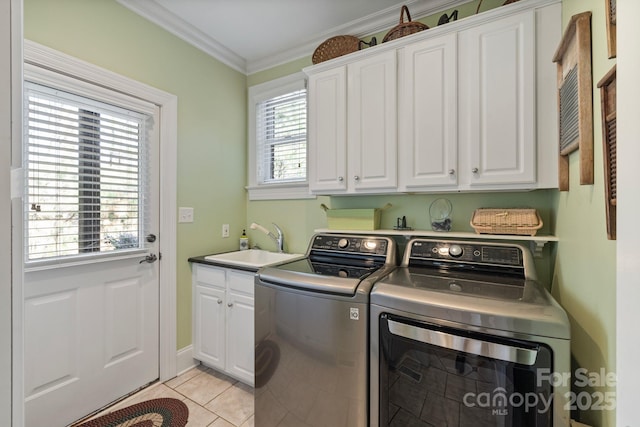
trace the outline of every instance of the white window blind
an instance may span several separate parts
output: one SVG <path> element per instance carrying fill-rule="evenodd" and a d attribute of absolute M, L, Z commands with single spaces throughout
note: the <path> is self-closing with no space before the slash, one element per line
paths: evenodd
<path fill-rule="evenodd" d="M 151 118 L 147 115 L 37 84 L 29 82 L 25 83 L 25 100 L 24 105 L 26 180 L 25 191 L 25 251 L 27 260 L 34 260 L 104 252 L 142 247 L 142 230 L 144 219 L 143 193 L 147 177 L 147 128 Z"/>
<path fill-rule="evenodd" d="M 307 177 L 307 98 L 306 89 L 301 89 L 270 98 L 260 102 L 256 106 L 256 144 L 257 176 L 259 184 L 297 182 L 306 181 Z"/>

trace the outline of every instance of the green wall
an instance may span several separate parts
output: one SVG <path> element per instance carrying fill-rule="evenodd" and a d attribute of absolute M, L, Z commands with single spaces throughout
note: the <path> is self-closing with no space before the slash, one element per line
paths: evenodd
<path fill-rule="evenodd" d="M 572 328 L 572 343 L 573 369 L 584 368 L 591 372 L 598 372 L 602 367 L 608 372 L 616 372 L 616 242 L 608 240 L 606 232 L 600 97 L 596 84 L 616 62 L 608 59 L 606 37 L 605 2 L 601 0 L 563 0 L 563 29 L 573 15 L 591 10 L 593 87 L 594 159 L 594 185 L 579 185 L 579 156 L 577 152 L 570 156 L 570 190 L 566 192 L 556 192 L 552 202 L 556 217 L 556 234 L 560 238 L 553 280 L 553 294 L 569 314 Z M 597 411 L 593 410 L 579 415 L 581 421 L 594 426 L 615 426 L 615 411 Z M 604 389 L 596 389 L 592 391 L 616 391 Z M 577 388 L 576 392 L 586 391 Z"/>
<path fill-rule="evenodd" d="M 187 259 L 192 256 L 235 249 L 238 242 L 237 238 L 222 239 L 220 231 L 223 223 L 230 224 L 232 236 L 239 236 L 246 216 L 246 201 L 243 188 L 246 179 L 246 77 L 118 4 L 115 0 L 24 0 L 24 32 L 26 38 L 178 96 L 178 155 L 177 206 L 194 207 L 195 222 L 177 225 L 177 345 L 179 349 L 191 345 L 191 272 Z"/>

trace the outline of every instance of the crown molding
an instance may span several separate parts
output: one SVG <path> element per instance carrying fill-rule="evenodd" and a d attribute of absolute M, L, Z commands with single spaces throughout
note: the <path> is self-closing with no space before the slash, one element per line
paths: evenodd
<path fill-rule="evenodd" d="M 247 65 L 245 59 L 240 56 L 193 26 L 175 15 L 153 0 L 151 1 L 141 2 L 133 0 L 115 0 L 120 4 L 164 29 L 211 56 L 228 66 L 246 75 Z"/>
<path fill-rule="evenodd" d="M 311 39 L 307 39 L 296 45 L 283 49 L 280 53 L 272 54 L 266 57 L 248 61 L 169 11 L 153 0 L 142 2 L 134 0 L 116 0 L 122 5 L 137 14 L 145 18 L 232 68 L 244 74 L 252 74 L 305 57 L 310 56 L 318 45 L 332 36 L 343 34 L 349 34 L 360 38 L 389 29 L 398 23 L 400 7 L 394 6 L 333 28 Z M 414 20 L 440 12 L 467 2 L 469 0 L 408 0 L 405 4 L 409 7 Z"/>

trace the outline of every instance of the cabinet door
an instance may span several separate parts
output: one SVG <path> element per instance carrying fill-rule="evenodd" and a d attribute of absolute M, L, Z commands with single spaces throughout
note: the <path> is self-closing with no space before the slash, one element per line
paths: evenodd
<path fill-rule="evenodd" d="M 228 281 L 227 324 L 227 352 L 226 369 L 232 375 L 251 385 L 254 385 L 254 302 L 253 293 L 255 274 L 233 270 L 229 270 Z"/>
<path fill-rule="evenodd" d="M 194 351 L 194 358 L 206 363 L 210 366 L 224 370 L 225 366 L 225 290 L 201 284 L 197 282 L 194 288 L 194 335 L 193 339 Z"/>
<path fill-rule="evenodd" d="M 459 33 L 460 87 L 460 134 L 461 148 L 469 151 L 468 163 L 464 165 L 469 177 L 469 185 L 473 187 L 500 184 L 535 183 L 536 175 L 535 124 L 535 19 L 534 11 L 513 15 L 463 31 Z"/>
<path fill-rule="evenodd" d="M 308 141 L 309 187 L 312 192 L 321 193 L 346 191 L 347 186 L 346 141 L 347 136 L 346 119 L 346 67 L 342 66 L 309 76 L 308 101 Z"/>
<path fill-rule="evenodd" d="M 395 49 L 348 64 L 347 79 L 348 107 L 347 111 L 348 147 L 348 186 L 355 191 L 368 191 L 382 189 L 397 189 L 397 70 Z"/>
<path fill-rule="evenodd" d="M 399 50 L 399 74 L 398 132 L 399 138 L 398 145 L 400 184 L 403 190 L 410 191 L 421 187 L 448 186 L 457 187 L 457 50 L 456 41 L 458 36 L 455 33 L 426 40 L 409 45 Z"/>
<path fill-rule="evenodd" d="M 230 291 L 229 296 L 227 312 L 227 359 L 226 368 L 229 373 L 239 379 L 243 379 L 247 384 L 254 385 L 254 299 L 245 295 L 237 294 Z"/>

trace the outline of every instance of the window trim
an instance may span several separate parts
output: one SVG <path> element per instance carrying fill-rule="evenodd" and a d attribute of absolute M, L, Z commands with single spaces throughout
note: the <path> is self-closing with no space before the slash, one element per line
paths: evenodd
<path fill-rule="evenodd" d="M 248 184 L 246 188 L 249 195 L 249 200 L 305 199 L 313 199 L 317 197 L 309 192 L 308 171 L 307 169 L 307 179 L 303 181 L 270 183 L 263 183 L 259 182 L 257 174 L 258 167 L 257 163 L 256 116 L 256 105 L 260 102 L 290 92 L 306 88 L 306 77 L 304 73 L 300 72 L 250 87 L 248 92 Z"/>
<path fill-rule="evenodd" d="M 24 64 L 24 89 L 26 93 L 28 83 L 48 88 L 52 91 L 59 91 L 68 93 L 73 99 L 77 99 L 90 105 L 104 103 L 114 105 L 116 109 L 121 110 L 125 113 L 131 112 L 135 115 L 141 115 L 148 116 L 151 120 L 160 121 L 160 111 L 153 103 L 117 92 L 115 88 L 111 88 L 100 86 L 94 83 L 88 83 L 67 75 L 32 64 Z M 88 264 L 95 262 L 101 262 L 103 258 L 112 259 L 110 251 L 83 251 L 80 245 L 78 249 L 78 253 L 74 254 L 29 258 L 29 229 L 28 208 L 26 204 L 27 194 L 23 193 L 24 204 L 23 208 L 24 247 L 24 271 L 29 272 L 42 266 L 53 265 L 60 267 L 69 264 L 73 265 Z M 28 161 L 29 137 L 25 134 L 23 138 L 23 160 Z M 139 220 L 143 222 L 145 206 L 138 206 Z M 149 252 L 145 247 L 134 248 L 140 253 Z M 23 166 L 25 180 L 28 176 L 27 167 Z M 28 192 L 28 185 L 25 181 L 24 192 Z M 28 102 L 24 101 L 24 109 L 28 108 Z M 144 178 L 140 184 L 144 186 Z M 23 118 L 23 123 L 28 123 Z M 80 226 L 78 232 L 82 232 Z M 78 197 L 81 198 L 80 191 Z"/>

